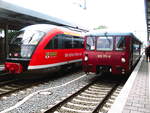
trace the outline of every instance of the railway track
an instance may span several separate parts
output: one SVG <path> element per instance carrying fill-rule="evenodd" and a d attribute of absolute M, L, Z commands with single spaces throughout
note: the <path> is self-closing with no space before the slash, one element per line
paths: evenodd
<path fill-rule="evenodd" d="M 0 84 L 1 86 L 1 82 L 7 81 L 11 81 L 9 80 L 14 79 L 14 76 L 11 75 L 7 72 L 0 72 Z"/>
<path fill-rule="evenodd" d="M 119 93 L 122 87 L 119 83 L 107 81 L 99 81 L 101 82 L 92 83 L 84 87 L 72 95 L 65 99 L 59 103 L 52 107 L 44 113 L 107 113 L 107 112 L 113 103 L 115 99 Z"/>
<path fill-rule="evenodd" d="M 37 82 L 29 83 L 29 84 L 24 82 L 20 80 L 9 80 L 11 81 L 0 82 L 0 98 L 4 98 L 2 97 L 7 96 L 15 92 L 25 90 L 23 89 L 29 88 L 35 86 L 36 86 L 42 82 L 39 82 L 35 83 Z"/>
<path fill-rule="evenodd" d="M 0 72 L 0 76 L 7 75 L 10 73 L 8 72 Z"/>
<path fill-rule="evenodd" d="M 7 79 L 3 81 L 0 82 L 0 98 L 1 98 L 3 97 L 11 94 L 18 91 L 22 91 L 28 88 L 31 88 L 35 86 L 41 85 L 49 81 L 50 79 L 50 77 L 46 78 L 48 77 L 39 79 L 36 80 L 35 78 L 34 82 L 31 78 L 31 81 L 27 79 L 27 80 L 16 78 L 7 80 Z M 69 73 L 71 74 L 82 73 L 80 72 L 72 72 L 74 73 Z"/>

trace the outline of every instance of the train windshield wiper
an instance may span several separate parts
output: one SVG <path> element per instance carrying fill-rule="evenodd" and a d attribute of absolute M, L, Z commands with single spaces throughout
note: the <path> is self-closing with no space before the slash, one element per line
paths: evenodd
<path fill-rule="evenodd" d="M 107 33 L 106 31 L 105 36 L 108 41 L 110 45 L 111 44 L 111 40 L 108 38 Z"/>

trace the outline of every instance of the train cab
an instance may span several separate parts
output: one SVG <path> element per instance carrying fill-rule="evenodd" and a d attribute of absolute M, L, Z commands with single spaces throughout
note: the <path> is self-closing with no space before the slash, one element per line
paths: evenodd
<path fill-rule="evenodd" d="M 45 24 L 39 24 L 35 25 L 27 26 L 19 31 L 12 37 L 10 42 L 9 44 L 9 48 L 7 57 L 5 65 L 5 70 L 11 73 L 20 74 L 20 73 L 31 72 L 35 72 L 39 73 L 40 71 L 43 72 L 47 72 L 53 70 L 57 70 L 61 68 L 62 67 L 75 65 L 80 64 L 80 66 L 82 61 L 83 47 L 83 39 L 82 32 L 77 29 L 70 28 L 51 25 Z"/>
<path fill-rule="evenodd" d="M 86 73 L 90 72 L 99 73 L 103 71 L 106 72 L 110 72 L 113 74 L 125 74 L 129 73 L 137 61 L 140 57 L 141 53 L 140 52 L 142 42 L 139 40 L 131 33 L 118 33 L 116 32 L 112 33 L 108 32 L 102 33 L 97 32 L 95 33 L 88 33 L 85 37 L 84 49 L 85 49 L 83 56 L 83 69 Z"/>

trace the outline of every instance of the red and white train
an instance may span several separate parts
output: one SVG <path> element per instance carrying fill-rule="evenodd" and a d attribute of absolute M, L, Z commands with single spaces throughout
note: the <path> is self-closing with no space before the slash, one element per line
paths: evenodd
<path fill-rule="evenodd" d="M 9 49 L 6 62 L 5 65 L 5 71 L 10 71 L 8 72 L 18 74 L 24 72 L 31 72 L 48 71 L 57 70 L 63 67 L 64 69 L 66 66 L 70 66 L 83 63 L 82 62 L 83 48 L 83 37 L 81 32 L 77 30 L 70 29 L 68 28 L 45 24 L 40 24 L 36 25 L 32 25 L 24 28 L 17 32 L 16 34 L 12 39 L 9 44 Z"/>
<path fill-rule="evenodd" d="M 109 33 L 91 32 L 93 33 L 88 33 L 85 37 L 85 50 L 83 54 L 83 68 L 86 73 L 90 72 L 99 73 L 102 71 L 109 72 L 110 72 L 113 74 L 127 74 L 131 71 L 133 67 L 141 56 L 141 46 L 142 44 L 140 40 L 135 37 L 136 36 L 132 34 L 134 33 L 113 33 L 107 32 Z"/>

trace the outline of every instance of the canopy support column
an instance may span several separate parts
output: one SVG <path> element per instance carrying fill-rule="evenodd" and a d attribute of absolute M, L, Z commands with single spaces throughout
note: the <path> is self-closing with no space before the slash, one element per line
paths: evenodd
<path fill-rule="evenodd" d="M 4 49 L 5 59 L 6 61 L 8 49 L 8 24 L 6 24 L 5 27 L 4 31 L 5 35 L 4 40 Z"/>

